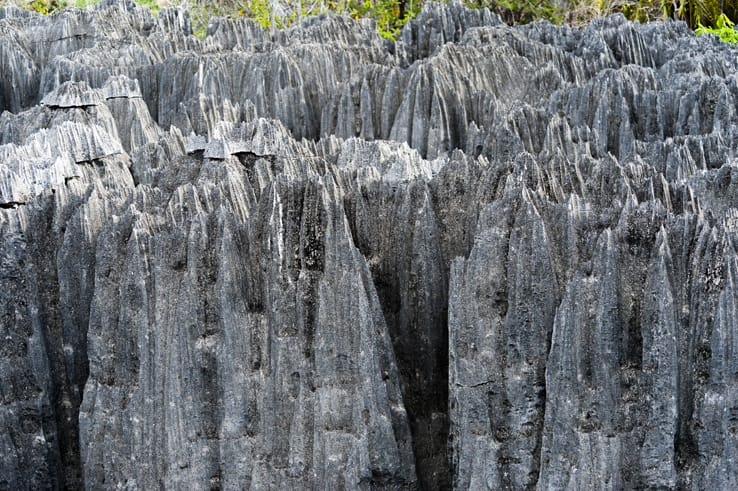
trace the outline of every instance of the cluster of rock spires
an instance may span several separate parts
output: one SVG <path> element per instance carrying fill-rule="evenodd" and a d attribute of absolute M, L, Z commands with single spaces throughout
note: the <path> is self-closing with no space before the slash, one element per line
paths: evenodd
<path fill-rule="evenodd" d="M 179 489 L 737 489 L 738 471 L 738 51 L 709 37 L 697 38 L 681 23 L 632 24 L 615 15 L 578 29 L 541 23 L 509 28 L 486 10 L 468 10 L 458 4 L 430 5 L 405 27 L 396 44 L 379 39 L 371 23 L 330 16 L 314 18 L 286 31 L 264 31 L 248 20 L 215 19 L 203 41 L 193 36 L 187 11 L 166 9 L 156 17 L 129 2 L 104 2 L 96 7 L 45 17 L 10 7 L 0 11 L 0 143 L 0 488 Z"/>

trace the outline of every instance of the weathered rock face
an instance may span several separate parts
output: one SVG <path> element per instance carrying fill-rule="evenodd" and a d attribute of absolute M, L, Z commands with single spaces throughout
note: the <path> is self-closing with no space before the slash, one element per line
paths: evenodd
<path fill-rule="evenodd" d="M 69 10 L 48 19 L 9 7 L 0 10 L 0 163 L 0 488 L 345 489 L 736 489 L 738 478 L 738 51 L 709 38 L 695 38 L 682 23 L 631 24 L 616 15 L 577 29 L 538 24 L 510 29 L 487 12 L 432 4 L 404 29 L 397 44 L 380 40 L 371 24 L 335 17 L 317 17 L 285 32 L 266 32 L 246 20 L 216 19 L 204 41 L 194 37 L 186 11 L 164 9 L 157 18 L 128 2 L 105 2 L 91 10 Z"/>

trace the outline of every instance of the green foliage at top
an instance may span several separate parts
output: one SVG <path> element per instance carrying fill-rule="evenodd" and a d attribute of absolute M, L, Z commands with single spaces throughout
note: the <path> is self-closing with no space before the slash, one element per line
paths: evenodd
<path fill-rule="evenodd" d="M 156 0 L 134 0 L 137 4 L 147 8 L 151 11 L 153 15 L 157 15 L 160 9 L 160 8 Z M 83 0 L 81 1 L 89 3 L 89 0 Z M 93 2 L 97 4 L 97 1 Z"/>
<path fill-rule="evenodd" d="M 388 39 L 395 39 L 404 24 L 420 12 L 425 0 L 337 0 L 232 0 L 232 3 L 220 2 L 194 3 L 189 6 L 195 29 L 195 35 L 204 36 L 206 29 L 207 19 L 215 15 L 228 16 L 234 18 L 245 17 L 254 21 L 264 28 L 287 28 L 307 17 L 330 12 L 347 15 L 355 19 L 368 18 L 375 20 L 379 34 Z"/>
<path fill-rule="evenodd" d="M 27 3 L 27 8 L 41 14 L 46 15 L 53 13 L 65 7 L 66 3 L 62 0 L 33 0 Z"/>
<path fill-rule="evenodd" d="M 84 8 L 91 5 L 97 4 L 100 0 L 28 0 L 21 3 L 21 6 L 41 14 L 46 15 L 53 14 L 67 7 Z M 150 10 L 155 16 L 161 8 L 157 4 L 156 0 L 134 0 L 134 2 Z M 0 0 L 0 6 L 2 6 L 2 1 Z"/>
<path fill-rule="evenodd" d="M 255 21 L 263 28 L 267 28 L 274 24 L 278 25 L 282 23 L 274 17 L 271 11 L 268 0 L 254 0 L 246 4 L 241 4 L 233 16 L 238 17 L 245 16 Z"/>
<path fill-rule="evenodd" d="M 621 13 L 631 20 L 643 22 L 671 18 L 684 21 L 699 34 L 714 34 L 725 42 L 736 43 L 736 32 L 733 22 L 738 20 L 738 0 L 462 0 L 470 7 L 487 8 L 499 14 L 507 24 L 518 24 L 541 20 L 547 20 L 556 24 L 566 23 L 580 25 L 600 16 Z M 195 35 L 204 38 L 209 18 L 215 16 L 248 17 L 264 28 L 285 28 L 299 22 L 306 17 L 331 12 L 347 15 L 355 19 L 368 18 L 375 20 L 379 34 L 386 39 L 395 40 L 403 25 L 418 14 L 427 0 L 182 0 L 173 0 L 172 4 L 185 1 L 192 17 Z M 67 6 L 83 7 L 95 3 L 99 0 L 15 0 L 27 8 L 45 14 L 51 14 Z M 155 14 L 160 10 L 158 0 L 133 0 L 148 8 Z"/>
<path fill-rule="evenodd" d="M 738 30 L 734 29 L 735 24 L 724 14 L 721 14 L 718 18 L 714 28 L 703 26 L 701 23 L 696 30 L 697 35 L 711 34 L 717 36 L 722 41 L 726 43 L 738 44 Z"/>
<path fill-rule="evenodd" d="M 681 0 L 675 10 L 675 14 L 681 19 L 686 21 L 692 28 L 697 28 L 701 25 L 713 28 L 720 29 L 719 23 L 722 16 L 723 18 L 738 20 L 738 2 L 731 0 Z"/>
<path fill-rule="evenodd" d="M 556 24 L 561 24 L 566 21 L 567 11 L 569 6 L 564 2 L 552 0 L 471 0 L 464 2 L 469 6 L 475 8 L 487 8 L 496 13 L 508 24 L 516 24 L 527 23 L 539 20 L 547 20 Z"/>
<path fill-rule="evenodd" d="M 386 39 L 394 40 L 398 36 L 401 29 L 404 24 L 419 13 L 422 8 L 423 3 L 419 1 L 414 2 L 400 2 L 393 0 L 380 0 L 376 1 L 364 0 L 352 1 L 348 3 L 349 14 L 355 19 L 366 18 L 371 18 L 375 20 L 379 34 Z"/>
<path fill-rule="evenodd" d="M 524 23 L 539 20 L 547 20 L 556 24 L 567 23 L 577 25 L 588 22 L 597 17 L 620 13 L 632 21 L 646 22 L 671 18 L 684 21 L 693 29 L 701 25 L 719 29 L 718 24 L 720 18 L 738 20 L 738 0 L 466 0 L 466 4 L 475 7 L 487 7 L 501 15 L 502 19 L 509 24 Z"/>

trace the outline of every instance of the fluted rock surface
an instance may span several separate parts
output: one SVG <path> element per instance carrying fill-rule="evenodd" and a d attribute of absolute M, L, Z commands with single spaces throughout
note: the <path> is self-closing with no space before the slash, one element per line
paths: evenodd
<path fill-rule="evenodd" d="M 155 18 L 129 1 L 106 1 L 95 7 L 43 17 L 13 8 L 0 8 L 0 228 L 0 489 L 736 489 L 738 473 L 738 50 L 708 37 L 698 39 L 681 23 L 632 24 L 615 15 L 577 29 L 540 23 L 511 29 L 487 11 L 429 4 L 393 44 L 379 38 L 370 22 L 323 15 L 284 31 L 265 31 L 247 20 L 214 19 L 204 40 L 194 37 L 187 11 L 166 8 Z"/>

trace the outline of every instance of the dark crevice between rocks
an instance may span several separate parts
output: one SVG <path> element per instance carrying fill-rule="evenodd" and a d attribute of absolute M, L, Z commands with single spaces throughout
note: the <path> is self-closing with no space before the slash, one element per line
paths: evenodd
<path fill-rule="evenodd" d="M 8 202 L 0 203 L 0 209 L 15 209 L 19 206 L 25 205 L 27 203 L 23 202 L 9 201 L 11 202 Z"/>
<path fill-rule="evenodd" d="M 443 310 L 442 318 L 434 319 L 433 325 L 443 326 L 440 343 L 433 344 L 427 339 L 417 339 L 415 345 L 400 326 L 400 312 L 403 300 L 396 284 L 379 273 L 372 271 L 374 282 L 392 342 L 399 371 L 404 403 L 411 429 L 419 488 L 425 490 L 438 490 L 451 489 L 450 470 L 447 448 L 449 429 L 448 398 L 448 346 L 447 309 Z M 424 371 L 422 366 L 427 363 L 434 363 L 436 375 L 443 375 L 429 381 L 418 377 L 418 373 Z"/>
<path fill-rule="evenodd" d="M 434 317 L 429 319 L 431 326 L 424 326 L 425 320 L 420 318 L 413 288 L 403 292 L 400 278 L 403 259 L 396 257 L 379 262 L 372 260 L 383 254 L 398 254 L 398 252 L 375 251 L 370 244 L 364 242 L 357 228 L 355 203 L 350 198 L 344 203 L 354 243 L 369 263 L 372 278 L 391 340 L 400 378 L 402 396 L 412 435 L 416 474 L 418 478 L 418 488 L 424 490 L 440 490 L 451 489 L 450 459 L 448 453 L 449 418 L 448 403 L 448 331 L 447 317 L 448 277 L 442 284 L 443 307 L 435 311 Z M 424 284 L 428 278 L 417 277 L 413 280 L 417 286 Z M 412 239 L 405 237 L 403 243 Z M 415 273 L 406 272 L 410 277 Z M 395 244 L 401 249 L 405 246 Z M 423 376 L 430 373 L 431 377 Z"/>
<path fill-rule="evenodd" d="M 83 483 L 79 435 L 79 410 L 81 402 L 81 391 L 84 387 L 88 374 L 87 367 L 83 367 L 81 380 L 70 380 L 63 349 L 64 341 L 64 332 L 59 307 L 59 283 L 53 257 L 58 247 L 56 236 L 47 232 L 53 229 L 53 204 L 49 204 L 48 212 L 37 215 L 47 223 L 38 223 L 28 229 L 29 256 L 39 260 L 29 265 L 37 296 L 37 304 L 45 307 L 38 312 L 45 352 L 48 362 L 50 383 L 48 387 L 50 391 L 48 395 L 56 428 L 56 435 L 46 437 L 49 442 L 55 437 L 54 446 L 59 455 L 60 470 L 48 470 L 58 478 L 61 489 L 83 489 Z"/>

